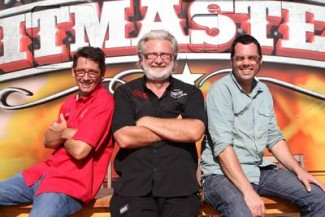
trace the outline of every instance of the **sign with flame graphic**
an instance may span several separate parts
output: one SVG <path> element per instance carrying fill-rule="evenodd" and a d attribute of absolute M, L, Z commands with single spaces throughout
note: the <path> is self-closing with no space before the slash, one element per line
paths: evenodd
<path fill-rule="evenodd" d="M 96 1 L 86 0 L 24 0 L 19 1 L 5 0 L 0 3 L 0 163 L 0 181 L 25 168 L 44 160 L 51 153 L 43 148 L 43 135 L 49 124 L 56 119 L 59 108 L 64 98 L 69 95 L 74 94 L 77 90 L 70 72 L 72 55 L 81 46 L 90 45 L 102 48 L 105 53 L 107 66 L 104 83 L 112 94 L 117 86 L 142 75 L 142 71 L 137 64 L 136 43 L 142 35 L 152 29 L 167 29 L 176 37 L 180 45 L 177 67 L 173 76 L 199 87 L 205 95 L 211 84 L 230 71 L 229 50 L 231 43 L 237 35 L 247 33 L 257 38 L 262 45 L 263 53 L 263 67 L 257 78 L 269 86 L 273 96 L 278 123 L 284 134 L 294 154 L 304 154 L 306 170 L 317 173 L 325 173 L 325 114 L 325 3 L 316 0 L 304 1 L 236 1 L 191 0 L 187 1 L 171 0 L 118 0 L 110 1 L 100 0 Z"/>

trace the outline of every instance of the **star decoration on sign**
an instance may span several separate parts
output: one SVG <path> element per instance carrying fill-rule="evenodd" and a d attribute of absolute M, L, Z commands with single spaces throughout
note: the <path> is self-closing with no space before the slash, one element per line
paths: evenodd
<path fill-rule="evenodd" d="M 195 85 L 195 81 L 199 79 L 202 75 L 205 75 L 201 73 L 192 74 L 189 68 L 187 63 L 186 63 L 183 70 L 182 74 L 173 74 L 173 78 L 174 77 L 183 81 L 184 82 L 188 83 L 189 84 Z"/>

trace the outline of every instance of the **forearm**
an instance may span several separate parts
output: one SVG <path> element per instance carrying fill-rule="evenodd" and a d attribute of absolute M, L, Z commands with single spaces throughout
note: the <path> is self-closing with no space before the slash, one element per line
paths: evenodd
<path fill-rule="evenodd" d="M 92 149 L 92 147 L 88 144 L 84 142 L 79 140 L 75 140 L 71 138 L 69 139 L 68 139 L 64 142 L 64 146 L 66 150 L 71 156 L 77 160 L 80 160 L 88 156 L 88 155 Z"/>
<path fill-rule="evenodd" d="M 150 130 L 144 127 L 136 126 L 127 126 L 118 130 L 113 134 L 114 138 L 118 145 L 122 148 L 138 148 L 145 147 L 152 144 L 152 143 L 161 141 L 163 139 L 156 134 Z"/>
<path fill-rule="evenodd" d="M 77 131 L 76 129 L 68 128 L 61 130 L 54 130 L 50 128 L 49 128 L 45 134 L 44 142 L 44 146 L 47 148 L 55 149 L 56 148 L 60 145 L 67 141 L 65 140 L 71 139 L 76 132 Z"/>
<path fill-rule="evenodd" d="M 68 139 L 72 137 L 74 135 L 68 135 L 67 132 L 70 132 L 67 128 L 67 124 L 63 114 L 61 112 L 59 116 L 60 117 L 60 121 L 56 122 L 57 121 L 52 122 L 49 127 L 45 134 L 44 139 L 44 146 L 47 148 L 55 149 L 56 148 L 60 145 L 64 143 L 66 139 Z M 69 131 L 65 132 L 67 130 Z"/>
<path fill-rule="evenodd" d="M 150 117 L 144 117 L 139 119 L 136 126 L 142 126 L 148 128 L 163 139 L 178 142 L 195 142 L 199 140 L 203 135 L 205 131 L 205 126 L 203 122 L 199 120 L 193 119 L 180 119 L 182 118 L 174 119 L 169 119 Z"/>
<path fill-rule="evenodd" d="M 60 145 L 64 143 L 65 139 L 63 138 L 62 137 L 62 132 L 60 131 L 55 131 L 50 129 L 49 128 L 45 134 L 44 141 L 44 146 L 47 148 L 54 149 L 58 147 Z"/>
<path fill-rule="evenodd" d="M 219 160 L 221 167 L 221 168 L 224 173 L 231 181 L 244 195 L 248 192 L 254 191 L 251 185 L 251 184 L 245 175 L 238 160 L 237 156 L 232 146 L 231 147 L 230 145 L 225 148 L 223 152 L 221 152 L 219 156 Z"/>
<path fill-rule="evenodd" d="M 286 168 L 290 171 L 297 175 L 298 174 L 303 170 L 302 168 L 292 154 L 285 140 L 280 140 L 277 144 L 272 147 L 271 151 L 272 153 L 279 162 Z"/>

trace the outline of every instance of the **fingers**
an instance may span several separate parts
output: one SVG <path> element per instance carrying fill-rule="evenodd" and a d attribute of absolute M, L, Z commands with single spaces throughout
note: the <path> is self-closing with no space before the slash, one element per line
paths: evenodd
<path fill-rule="evenodd" d="M 61 123 L 65 123 L 66 121 L 63 114 L 61 112 L 60 115 L 59 115 Z"/>
<path fill-rule="evenodd" d="M 314 184 L 318 186 L 325 192 L 325 183 L 320 182 L 319 180 L 315 179 L 316 180 L 312 181 Z"/>
<path fill-rule="evenodd" d="M 67 128 L 67 123 L 65 118 L 63 114 L 61 112 L 59 115 L 60 122 L 54 121 L 50 124 L 49 129 L 53 130 L 54 131 L 59 131 L 63 130 Z"/>
<path fill-rule="evenodd" d="M 265 212 L 265 208 L 264 205 L 262 205 L 254 208 L 250 208 L 250 210 L 253 216 L 256 217 L 263 217 Z"/>
<path fill-rule="evenodd" d="M 305 180 L 304 178 L 303 183 L 307 191 L 310 192 L 311 190 L 311 186 L 308 180 L 306 178 Z"/>

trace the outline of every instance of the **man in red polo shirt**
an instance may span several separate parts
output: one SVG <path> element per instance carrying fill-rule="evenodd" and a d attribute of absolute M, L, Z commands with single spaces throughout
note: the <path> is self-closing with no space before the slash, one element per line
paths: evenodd
<path fill-rule="evenodd" d="M 61 107 L 58 120 L 50 125 L 45 135 L 44 146 L 55 150 L 49 159 L 37 165 L 27 169 L 17 174 L 11 178 L 0 183 L 0 205 L 12 205 L 24 203 L 34 203 L 30 215 L 32 217 L 38 216 L 43 217 L 64 217 L 75 213 L 79 210 L 96 195 L 104 179 L 111 156 L 113 144 L 110 129 L 114 105 L 113 97 L 108 92 L 101 84 L 102 79 L 105 73 L 105 55 L 101 49 L 92 47 L 83 47 L 76 52 L 73 59 L 72 74 L 79 88 L 78 94 L 67 98 Z"/>

